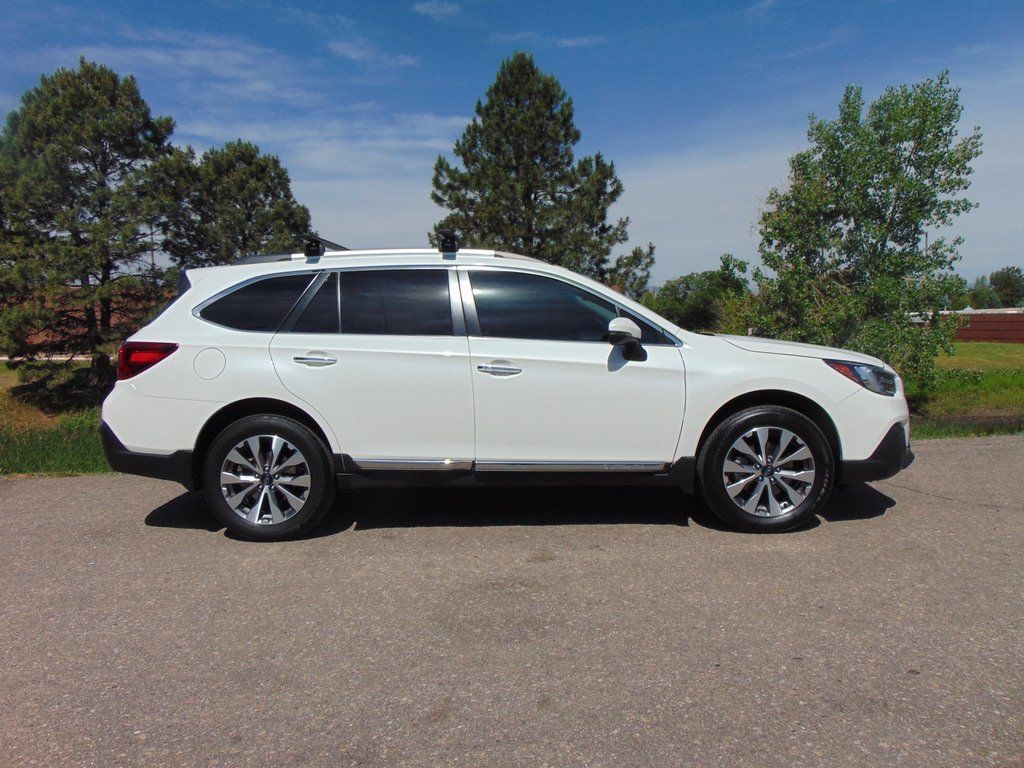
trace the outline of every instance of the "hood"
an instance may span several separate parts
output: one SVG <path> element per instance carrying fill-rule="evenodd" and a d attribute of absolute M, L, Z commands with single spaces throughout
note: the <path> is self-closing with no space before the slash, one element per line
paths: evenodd
<path fill-rule="evenodd" d="M 751 352 L 790 355 L 822 359 L 835 359 L 887 367 L 883 362 L 877 358 L 861 353 L 842 349 L 789 341 L 746 336 L 717 335 L 717 337 L 741 349 Z"/>

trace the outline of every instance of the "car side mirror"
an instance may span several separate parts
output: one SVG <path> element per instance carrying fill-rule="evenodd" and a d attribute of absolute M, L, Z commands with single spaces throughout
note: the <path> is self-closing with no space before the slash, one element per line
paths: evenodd
<path fill-rule="evenodd" d="M 641 329 L 635 322 L 628 318 L 624 317 L 616 317 L 609 322 L 608 329 L 608 339 L 609 343 L 615 346 L 625 346 L 640 342 L 642 333 Z"/>
<path fill-rule="evenodd" d="M 640 341 L 642 334 L 641 328 L 631 319 L 624 317 L 616 317 L 609 322 L 608 331 L 608 340 L 610 344 L 621 348 L 623 358 L 628 361 L 644 362 L 647 358 L 647 353 L 641 345 Z"/>

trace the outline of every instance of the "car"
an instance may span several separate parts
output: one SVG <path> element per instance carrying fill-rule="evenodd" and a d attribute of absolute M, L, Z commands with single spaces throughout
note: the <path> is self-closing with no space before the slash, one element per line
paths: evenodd
<path fill-rule="evenodd" d="M 908 406 L 897 372 L 876 358 L 850 351 L 754 337 L 695 333 L 681 328 L 614 290 L 564 268 L 510 253 L 446 245 L 438 250 L 313 251 L 185 271 L 179 296 L 118 350 L 118 381 L 102 405 L 101 439 L 114 470 L 176 481 L 203 494 L 210 508 L 229 531 L 249 539 L 274 540 L 300 535 L 316 526 L 346 488 L 392 485 L 662 484 L 700 495 L 723 522 L 749 532 L 790 530 L 822 510 L 834 485 L 890 477 L 912 462 Z"/>

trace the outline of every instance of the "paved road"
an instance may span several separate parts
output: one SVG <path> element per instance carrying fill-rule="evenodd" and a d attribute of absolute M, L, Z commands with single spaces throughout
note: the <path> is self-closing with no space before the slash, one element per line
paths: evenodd
<path fill-rule="evenodd" d="M 361 492 L 349 498 L 354 527 L 340 514 L 314 538 L 282 544 L 253 544 L 227 538 L 192 496 L 167 483 L 120 476 L 0 481 L 0 765 L 649 766 L 956 766 L 1024 764 L 1024 437 L 918 443 L 919 463 L 892 481 L 838 491 L 826 520 L 791 535 L 751 536 L 720 530 L 703 508 L 668 490 L 619 490 Z"/>

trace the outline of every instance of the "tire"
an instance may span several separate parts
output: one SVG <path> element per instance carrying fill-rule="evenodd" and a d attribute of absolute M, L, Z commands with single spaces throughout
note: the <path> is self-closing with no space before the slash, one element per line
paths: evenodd
<path fill-rule="evenodd" d="M 715 514 L 728 525 L 750 532 L 776 532 L 792 529 L 816 514 L 826 502 L 835 478 L 835 459 L 827 439 L 817 425 L 799 412 L 781 406 L 757 406 L 737 412 L 718 425 L 706 441 L 699 455 L 697 473 L 703 499 Z"/>
<path fill-rule="evenodd" d="M 336 489 L 328 450 L 320 438 L 299 422 L 278 415 L 256 415 L 243 418 L 227 426 L 210 445 L 203 463 L 203 491 L 209 507 L 230 532 L 250 540 L 271 541 L 295 537 L 311 530 L 321 522 L 334 501 Z"/>

